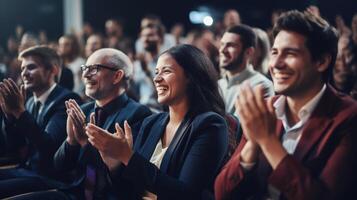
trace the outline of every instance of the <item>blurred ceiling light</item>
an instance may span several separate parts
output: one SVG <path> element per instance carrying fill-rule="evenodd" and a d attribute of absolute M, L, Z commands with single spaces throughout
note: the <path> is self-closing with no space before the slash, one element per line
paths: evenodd
<path fill-rule="evenodd" d="M 203 19 L 203 24 L 206 26 L 211 26 L 213 23 L 213 18 L 210 16 L 205 16 Z"/>
<path fill-rule="evenodd" d="M 189 18 L 191 22 L 191 23 L 196 24 L 203 24 L 207 26 L 211 26 L 212 25 L 214 20 L 213 19 L 211 15 L 207 12 L 201 11 L 191 11 L 189 14 Z"/>

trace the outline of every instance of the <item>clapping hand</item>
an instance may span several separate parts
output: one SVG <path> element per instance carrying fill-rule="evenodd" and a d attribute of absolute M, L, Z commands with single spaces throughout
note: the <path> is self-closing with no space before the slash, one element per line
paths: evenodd
<path fill-rule="evenodd" d="M 10 79 L 4 79 L 4 81 L 0 83 L 0 98 L 1 102 L 0 105 L 2 110 L 6 117 L 10 116 L 11 115 L 17 118 L 19 118 L 21 114 L 25 111 L 25 104 L 24 106 L 25 100 L 25 93 L 26 93 L 23 85 L 19 88 L 13 80 L 9 78 Z"/>
<path fill-rule="evenodd" d="M 86 128 L 86 133 L 88 136 L 88 140 L 94 147 L 98 149 L 103 160 L 106 164 L 110 170 L 115 168 L 121 163 L 127 165 L 133 153 L 132 147 L 133 147 L 132 131 L 126 120 L 124 123 L 124 131 L 117 122 L 115 125 L 116 132 L 113 134 L 97 126 L 93 123 L 89 123 Z M 93 120 L 91 117 L 91 122 L 95 121 L 93 116 Z"/>
<path fill-rule="evenodd" d="M 67 120 L 67 141 L 68 143 L 73 145 L 75 144 L 79 144 L 83 147 L 84 146 L 88 143 L 87 136 L 85 133 L 86 119 L 85 115 L 75 100 L 72 99 L 65 102 L 67 114 L 68 115 Z"/>

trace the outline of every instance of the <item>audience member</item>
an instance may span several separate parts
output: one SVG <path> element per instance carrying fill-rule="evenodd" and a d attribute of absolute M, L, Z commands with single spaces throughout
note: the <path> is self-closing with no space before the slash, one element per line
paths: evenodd
<path fill-rule="evenodd" d="M 74 86 L 73 91 L 82 96 L 83 94 L 84 87 L 83 83 L 81 79 L 81 72 L 80 68 L 83 63 L 84 65 L 84 60 L 81 56 L 81 50 L 79 42 L 76 36 L 74 35 L 65 35 L 61 37 L 60 38 L 58 44 L 59 44 L 58 49 L 58 53 L 62 59 L 63 61 L 63 65 L 71 70 L 73 74 L 74 82 Z"/>
<path fill-rule="evenodd" d="M 110 183 L 107 179 L 108 168 L 103 164 L 109 161 L 107 159 L 102 160 L 99 154 L 88 141 L 85 132 L 85 125 L 90 119 L 95 120 L 95 124 L 103 130 L 111 132 L 115 132 L 115 126 L 123 126 L 125 120 L 133 126 L 134 139 L 143 119 L 151 114 L 149 109 L 135 102 L 126 95 L 128 80 L 132 72 L 132 65 L 128 57 L 120 51 L 112 48 L 105 48 L 96 51 L 89 57 L 85 65 L 82 66 L 83 78 L 85 85 L 85 94 L 95 100 L 80 107 L 74 100 L 67 101 L 66 104 L 68 117 L 67 118 L 67 138 L 55 155 L 55 166 L 58 170 L 65 171 L 76 169 L 76 175 L 72 183 L 68 186 L 61 189 L 69 196 L 79 199 L 110 199 L 118 188 L 112 188 Z"/>
<path fill-rule="evenodd" d="M 210 190 L 215 176 L 220 167 L 227 150 L 228 143 L 226 122 L 222 117 L 225 113 L 223 100 L 218 91 L 218 86 L 214 75 L 215 71 L 209 59 L 198 49 L 189 45 L 178 45 L 163 53 L 159 58 L 156 69 L 156 75 L 154 79 L 159 103 L 169 106 L 169 112 L 156 114 L 145 119 L 143 123 L 133 149 L 131 130 L 128 123 L 124 123 L 124 132 L 118 125 L 114 135 L 90 123 L 86 128 L 90 143 L 97 148 L 110 171 L 113 185 L 119 192 L 119 197 L 134 199 L 201 199 L 204 190 Z"/>
<path fill-rule="evenodd" d="M 328 79 L 335 62 L 337 51 L 337 31 L 321 18 L 307 12 L 289 11 L 280 16 L 273 30 L 275 40 L 271 51 L 270 72 L 274 82 L 274 89 L 278 95 L 265 102 L 262 87 L 252 89 L 247 83 L 241 87 L 241 94 L 236 102 L 237 111 L 240 117 L 243 130 L 245 136 L 231 159 L 218 176 L 215 183 L 215 193 L 216 199 L 347 199 L 356 197 L 355 183 L 357 179 L 355 170 L 357 166 L 356 153 L 356 137 L 357 103 L 349 97 L 340 95 L 327 84 Z"/>
<path fill-rule="evenodd" d="M 255 51 L 256 40 L 256 36 L 252 28 L 246 25 L 240 25 L 229 28 L 222 37 L 221 42 L 219 58 L 219 64 L 222 69 L 225 70 L 225 73 L 218 83 L 219 84 L 226 107 L 226 112 L 236 115 L 235 108 L 235 101 L 240 94 L 238 87 L 246 80 L 253 87 L 260 85 L 262 85 L 265 91 L 264 97 L 272 96 L 274 93 L 272 82 L 259 72 L 255 71 L 253 67 L 250 63 Z"/>
<path fill-rule="evenodd" d="M 154 24 L 152 24 L 142 28 L 140 35 L 140 38 L 143 44 L 144 49 L 144 53 L 137 54 L 137 62 L 134 62 L 134 74 L 133 78 L 134 82 L 137 86 L 140 99 L 140 103 L 146 105 L 155 110 L 160 109 L 160 107 L 157 102 L 155 89 L 154 88 L 154 84 L 152 80 L 155 75 L 155 68 L 160 50 L 160 47 L 163 40 L 163 36 L 164 32 L 161 26 Z"/>
<path fill-rule="evenodd" d="M 0 84 L 1 109 L 5 117 L 5 131 L 7 142 L 13 146 L 11 148 L 18 152 L 25 158 L 20 168 L 4 170 L 0 170 L 0 198 L 30 191 L 43 189 L 46 188 L 45 183 L 49 181 L 47 178 L 61 178 L 53 168 L 53 155 L 59 147 L 66 137 L 65 129 L 66 125 L 66 115 L 64 102 L 69 99 L 76 99 L 80 104 L 80 99 L 78 95 L 63 88 L 56 84 L 55 79 L 59 72 L 60 58 L 54 50 L 44 46 L 35 46 L 22 51 L 19 56 L 21 63 L 21 76 L 24 84 L 19 88 L 12 79 L 5 79 Z M 25 102 L 25 90 L 33 92 L 33 96 Z"/>

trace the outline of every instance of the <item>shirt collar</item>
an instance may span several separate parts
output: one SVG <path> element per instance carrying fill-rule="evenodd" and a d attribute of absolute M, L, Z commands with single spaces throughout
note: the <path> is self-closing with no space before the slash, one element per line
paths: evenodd
<path fill-rule="evenodd" d="M 326 84 L 324 84 L 321 90 L 309 101 L 299 110 L 298 115 L 299 118 L 301 123 L 304 124 L 308 119 L 316 107 L 326 89 Z M 286 97 L 282 95 L 277 99 L 273 105 L 275 109 L 275 111 L 277 118 L 281 120 L 283 123 L 284 127 L 289 127 L 287 120 L 286 113 Z"/>
<path fill-rule="evenodd" d="M 41 105 L 44 105 L 49 96 L 56 86 L 57 85 L 56 83 L 54 84 L 45 92 L 39 97 L 36 97 L 34 94 L 34 101 L 37 102 L 39 102 L 37 101 L 41 102 Z"/>

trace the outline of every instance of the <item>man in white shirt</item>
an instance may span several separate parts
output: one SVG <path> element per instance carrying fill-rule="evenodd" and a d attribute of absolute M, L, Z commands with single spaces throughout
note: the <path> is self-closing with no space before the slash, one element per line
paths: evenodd
<path fill-rule="evenodd" d="M 245 81 L 249 81 L 250 85 L 255 88 L 258 85 L 262 85 L 265 90 L 265 97 L 272 96 L 274 93 L 273 85 L 271 81 L 259 72 L 255 71 L 253 67 L 250 63 L 255 50 L 256 40 L 256 36 L 252 28 L 246 25 L 238 25 L 230 28 L 225 32 L 221 39 L 221 43 L 219 51 L 219 65 L 226 72 L 218 82 L 226 105 L 226 111 L 232 114 L 236 114 L 234 105 L 239 93 L 238 87 Z"/>
<path fill-rule="evenodd" d="M 262 87 L 252 89 L 247 83 L 241 87 L 241 94 L 236 103 L 237 111 L 240 117 L 245 137 L 241 142 L 235 153 L 216 179 L 215 186 L 216 199 L 246 199 L 353 199 L 357 197 L 355 187 L 357 176 L 356 144 L 357 140 L 355 132 L 357 128 L 357 103 L 349 97 L 337 93 L 328 83 L 337 55 L 337 31 L 323 19 L 308 12 L 289 11 L 280 16 L 273 30 L 275 40 L 271 52 L 269 67 L 273 79 L 275 92 L 281 96 L 272 97 L 267 103 L 264 99 Z"/>

